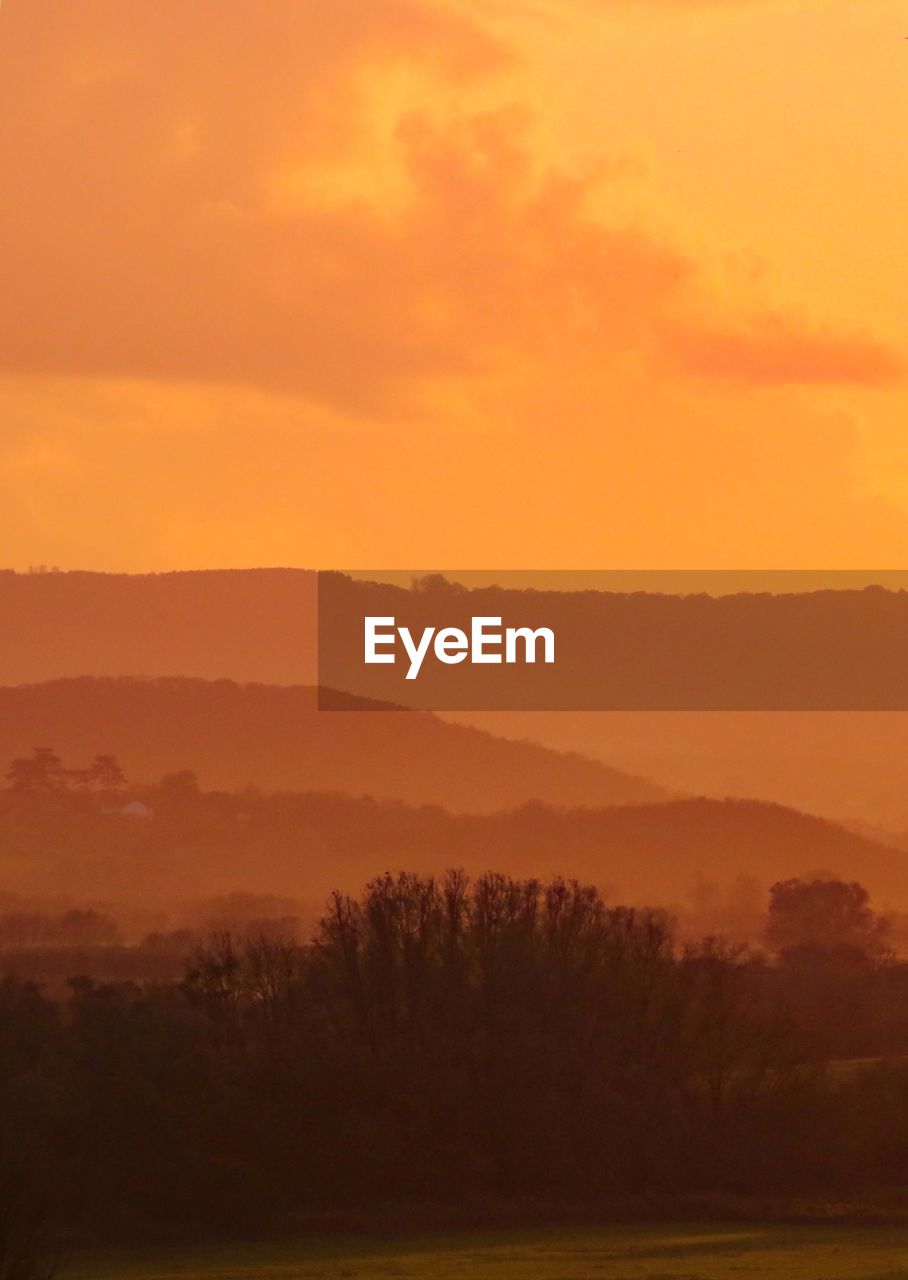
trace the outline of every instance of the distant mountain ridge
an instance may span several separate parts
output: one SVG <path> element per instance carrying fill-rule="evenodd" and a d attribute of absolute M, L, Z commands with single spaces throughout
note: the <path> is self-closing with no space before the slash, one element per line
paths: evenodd
<path fill-rule="evenodd" d="M 9 760 L 38 746 L 52 746 L 68 763 L 83 764 L 100 752 L 116 754 L 130 779 L 150 783 L 178 767 L 196 771 L 204 787 L 231 789 L 254 785 L 266 790 L 341 791 L 443 806 L 452 810 L 485 812 L 508 808 L 536 799 L 566 807 L 650 803 L 669 799 L 669 793 L 651 782 L 580 755 L 555 751 L 537 744 L 498 738 L 484 731 L 448 723 L 426 712 L 318 712 L 314 687 L 280 686 L 175 678 L 83 678 L 0 688 L 0 774 Z"/>
<path fill-rule="evenodd" d="M 908 907 L 908 856 L 902 851 L 791 808 L 748 800 L 677 799 L 649 782 L 580 756 L 502 738 L 419 712 L 318 712 L 315 689 L 170 678 L 151 680 L 82 678 L 0 689 L 0 765 L 39 746 L 53 747 L 69 767 L 85 766 L 99 752 L 116 754 L 131 782 L 153 784 L 167 773 L 192 768 L 207 794 L 170 812 L 151 795 L 152 821 L 73 807 L 23 817 L 13 804 L 0 828 L 0 887 L 31 894 L 48 885 L 61 894 L 166 900 L 239 888 L 318 900 L 336 886 L 355 892 L 364 880 L 391 868 L 436 872 L 453 865 L 477 872 L 495 868 L 519 875 L 571 874 L 607 887 L 614 899 L 659 905 L 740 895 L 753 906 L 775 878 L 824 873 L 865 882 L 878 906 Z"/>
<path fill-rule="evenodd" d="M 0 573 L 0 685 L 82 676 L 186 676 L 279 684 L 315 684 L 319 626 L 331 641 L 323 646 L 322 682 L 338 689 L 429 708 L 525 707 L 643 709 L 908 709 L 908 592 L 879 587 L 775 593 L 765 591 L 718 595 L 487 586 L 467 589 L 430 574 L 411 589 L 330 572 L 319 579 L 312 570 L 276 568 L 127 575 L 84 572 Z M 362 618 L 367 613 L 396 616 L 419 635 L 428 627 L 465 625 L 472 615 L 501 615 L 508 625 L 554 628 L 563 660 L 551 665 L 424 664 L 418 683 L 405 681 L 399 664 L 362 665 Z"/>
<path fill-rule="evenodd" d="M 134 575 L 74 571 L 19 574 L 0 570 L 0 686 L 80 676 L 184 676 L 284 684 L 313 684 L 316 679 L 316 573 L 310 570 L 278 569 L 185 571 Z"/>
<path fill-rule="evenodd" d="M 870 890 L 876 908 L 908 908 L 908 854 L 866 839 L 829 822 L 778 806 L 749 801 L 689 800 L 583 809 L 556 808 L 535 802 L 497 813 L 454 813 L 435 805 L 415 805 L 333 792 L 200 792 L 166 786 L 142 790 L 141 814 L 123 813 L 80 795 L 0 793 L 0 886 L 9 893 L 74 901 L 101 900 L 153 909 L 234 891 L 285 896 L 320 907 L 332 890 L 357 893 L 363 884 L 386 871 L 408 870 L 432 875 L 457 866 L 475 875 L 492 869 L 519 877 L 561 875 L 600 885 L 612 902 L 662 907 L 699 918 L 707 929 L 724 933 L 746 922 L 752 937 L 759 929 L 771 882 L 795 876 L 828 876 L 861 882 Z"/>
<path fill-rule="evenodd" d="M 315 682 L 316 574 L 301 569 L 256 569 L 127 575 L 86 572 L 15 573 L 0 570 L 0 686 L 84 676 L 182 676 L 301 686 Z M 710 712 L 508 713 L 450 716 L 475 723 L 497 736 L 530 738 L 554 748 L 556 759 L 572 748 L 626 774 L 656 779 L 674 793 L 754 796 L 847 821 L 868 820 L 895 831 L 908 827 L 908 712 Z M 374 784 L 379 794 L 390 794 L 386 773 L 376 761 Z M 527 788 L 518 785 L 501 789 L 514 804 L 522 801 Z M 856 602 L 872 609 L 881 601 L 879 593 L 868 592 Z M 577 802 L 588 803 L 589 786 L 567 791 Z M 280 785 L 296 785 L 284 770 Z M 558 802 L 560 787 L 546 792 Z M 617 789 L 616 798 L 634 800 Z M 157 768 L 161 752 L 148 764 Z"/>

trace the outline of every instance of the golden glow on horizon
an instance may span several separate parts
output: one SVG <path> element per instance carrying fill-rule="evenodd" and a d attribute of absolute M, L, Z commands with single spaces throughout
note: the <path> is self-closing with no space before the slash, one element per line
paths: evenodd
<path fill-rule="evenodd" d="M 903 5 L 886 0 L 592 0 L 553 4 L 427 0 L 273 0 L 184 0 L 178 11 L 129 0 L 10 2 L 0 24 L 0 161 L 17 180 L 0 213 L 0 254 L 6 286 L 0 338 L 0 562 L 122 569 L 261 564 L 446 563 L 527 566 L 903 566 L 908 552 L 908 448 L 905 444 L 908 268 L 902 229 L 908 203 L 900 124 L 908 115 L 908 53 Z"/>

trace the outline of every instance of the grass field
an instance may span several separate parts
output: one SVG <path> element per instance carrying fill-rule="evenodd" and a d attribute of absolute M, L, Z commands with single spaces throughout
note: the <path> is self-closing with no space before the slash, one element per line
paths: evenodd
<path fill-rule="evenodd" d="M 410 1238 L 252 1246 L 124 1256 L 106 1255 L 71 1260 L 59 1275 L 62 1280 L 375 1280 L 740 1280 L 908 1280 L 908 1227 L 736 1227 L 711 1225 L 702 1227 L 620 1227 L 565 1231 L 489 1233 Z"/>

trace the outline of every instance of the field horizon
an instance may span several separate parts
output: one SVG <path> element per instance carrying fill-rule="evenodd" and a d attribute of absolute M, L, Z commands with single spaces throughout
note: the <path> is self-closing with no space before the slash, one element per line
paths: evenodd
<path fill-rule="evenodd" d="M 638 1225 L 615 1223 L 596 1227 L 493 1229 L 402 1236 L 394 1232 L 372 1239 L 357 1234 L 260 1245 L 226 1245 L 142 1252 L 95 1254 L 80 1260 L 76 1257 L 60 1271 L 61 1280 L 261 1280 L 266 1276 L 279 1280 L 511 1280 L 586 1280 L 599 1274 L 618 1280 L 724 1280 L 740 1272 L 758 1280 L 889 1280 L 903 1280 L 908 1273 L 904 1260 L 908 1242 L 908 1226 L 726 1223 L 705 1221 Z"/>

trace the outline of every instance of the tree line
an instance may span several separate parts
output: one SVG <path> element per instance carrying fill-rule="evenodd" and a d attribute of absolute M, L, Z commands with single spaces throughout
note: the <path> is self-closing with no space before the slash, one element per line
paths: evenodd
<path fill-rule="evenodd" d="M 715 938 L 681 945 L 662 912 L 607 905 L 596 889 L 570 880 L 536 881 L 452 871 L 439 878 L 385 874 L 356 899 L 337 894 L 309 942 L 266 926 L 245 934 L 218 932 L 198 947 L 180 982 L 137 984 L 74 978 L 66 1001 L 52 1001 L 33 985 L 8 976 L 0 986 L 0 1278 L 40 1276 L 3 1261 L 53 1238 L 133 1241 L 155 1235 L 278 1231 L 314 1210 L 431 1200 L 459 1203 L 525 1197 L 588 1202 L 719 1192 L 758 1196 L 850 1191 L 900 1184 L 908 1174 L 907 969 L 886 952 L 884 932 L 859 886 L 792 881 L 776 886 L 770 918 L 779 950 L 757 955 Z"/>
<path fill-rule="evenodd" d="M 12 760 L 5 776 L 10 790 L 15 793 L 34 793 L 43 794 L 67 791 L 72 788 L 78 791 L 116 795 L 122 793 L 127 784 L 127 780 L 114 754 L 97 754 L 89 765 L 83 768 L 66 768 L 60 756 L 50 747 L 35 747 L 30 756 L 18 757 Z"/>

